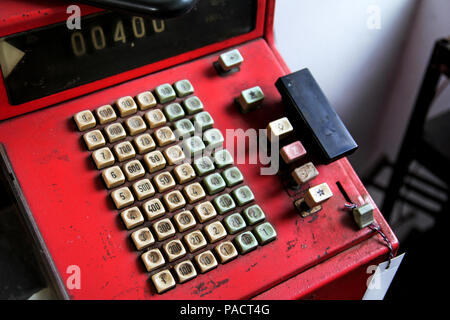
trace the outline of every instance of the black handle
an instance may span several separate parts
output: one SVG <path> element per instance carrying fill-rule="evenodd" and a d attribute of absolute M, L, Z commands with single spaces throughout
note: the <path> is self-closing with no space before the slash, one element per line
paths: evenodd
<path fill-rule="evenodd" d="M 182 15 L 190 11 L 194 7 L 198 0 L 77 0 L 90 5 L 115 11 L 120 11 L 135 15 L 161 19 L 174 17 Z"/>

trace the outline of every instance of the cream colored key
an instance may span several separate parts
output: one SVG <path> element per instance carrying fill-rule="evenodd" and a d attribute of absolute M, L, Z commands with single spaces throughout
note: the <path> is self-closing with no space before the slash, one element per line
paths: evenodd
<path fill-rule="evenodd" d="M 218 244 L 215 248 L 216 253 L 221 263 L 225 263 L 233 259 L 238 256 L 237 250 L 236 249 L 232 243 L 232 242 L 228 241 L 224 241 L 224 242 Z"/>
<path fill-rule="evenodd" d="M 319 173 L 311 161 L 295 169 L 292 173 L 292 175 L 296 182 L 300 185 L 301 185 L 309 181 L 318 176 Z"/>
<path fill-rule="evenodd" d="M 155 190 L 149 179 L 143 179 L 136 182 L 132 185 L 132 188 L 136 197 L 138 200 L 142 200 L 154 195 L 155 194 Z"/>
<path fill-rule="evenodd" d="M 144 223 L 144 218 L 141 213 L 138 207 L 133 207 L 126 210 L 122 211 L 120 215 L 122 219 L 122 220 L 125 225 L 127 229 L 131 229 Z"/>
<path fill-rule="evenodd" d="M 166 148 L 163 152 L 166 158 L 169 165 L 180 163 L 185 159 L 185 155 L 183 151 L 180 146 L 177 145 Z"/>
<path fill-rule="evenodd" d="M 293 128 L 291 124 L 288 119 L 288 118 L 284 117 L 277 120 L 273 121 L 268 124 L 267 129 L 268 139 L 271 140 L 276 137 L 276 138 L 281 139 L 290 134 L 293 130 Z"/>
<path fill-rule="evenodd" d="M 92 157 L 97 168 L 98 169 L 102 169 L 112 165 L 115 161 L 115 159 L 111 151 L 108 147 L 104 147 L 95 151 L 92 153 Z"/>
<path fill-rule="evenodd" d="M 174 266 L 174 269 L 180 283 L 183 283 L 196 277 L 197 273 L 191 261 L 187 260 L 182 262 L 181 262 Z"/>
<path fill-rule="evenodd" d="M 136 155 L 135 151 L 132 145 L 129 141 L 125 141 L 115 145 L 113 149 L 117 157 L 120 162 L 130 159 L 134 158 Z"/>
<path fill-rule="evenodd" d="M 143 154 L 148 152 L 156 148 L 156 145 L 153 139 L 149 133 L 144 133 L 134 138 L 134 143 L 139 154 Z"/>
<path fill-rule="evenodd" d="M 145 227 L 136 231 L 131 234 L 131 237 L 135 246 L 137 250 L 141 250 L 149 246 L 155 242 L 155 240 L 149 228 Z"/>
<path fill-rule="evenodd" d="M 146 91 L 141 93 L 136 96 L 136 100 L 141 110 L 146 110 L 153 107 L 157 104 L 157 102 L 153 94 L 149 91 Z"/>
<path fill-rule="evenodd" d="M 173 142 L 175 142 L 176 138 L 174 134 L 170 128 L 166 126 L 158 129 L 154 131 L 154 136 L 158 146 L 164 146 L 169 144 Z"/>
<path fill-rule="evenodd" d="M 196 256 L 195 256 L 194 260 L 196 261 L 197 266 L 198 266 L 201 273 L 204 273 L 213 269 L 217 267 L 217 261 L 211 251 L 207 251 L 203 252 Z"/>
<path fill-rule="evenodd" d="M 199 229 L 184 236 L 184 240 L 188 248 L 188 249 L 191 253 L 196 251 L 202 248 L 206 247 L 207 243 L 205 238 Z"/>
<path fill-rule="evenodd" d="M 141 255 L 141 258 L 148 272 L 149 272 L 160 267 L 165 264 L 165 260 L 162 254 L 159 249 L 156 248 L 145 252 Z"/>
<path fill-rule="evenodd" d="M 194 217 L 190 211 L 186 210 L 174 215 L 173 220 L 175 224 L 180 232 L 183 232 L 195 226 L 196 222 Z"/>
<path fill-rule="evenodd" d="M 154 219 L 158 218 L 164 215 L 166 211 L 163 205 L 160 200 L 161 199 L 155 198 L 154 198 L 145 202 L 142 206 L 143 210 L 146 215 L 148 220 L 150 221 Z"/>
<path fill-rule="evenodd" d="M 166 239 L 174 235 L 176 231 L 171 222 L 168 218 L 166 218 L 155 222 L 152 226 L 159 241 Z"/>
<path fill-rule="evenodd" d="M 216 221 L 204 227 L 204 231 L 210 243 L 213 243 L 226 237 L 227 233 L 224 227 L 220 221 Z"/>
<path fill-rule="evenodd" d="M 117 209 L 120 209 L 127 206 L 132 204 L 134 202 L 134 198 L 131 192 L 128 187 L 122 187 L 111 192 L 111 196 L 115 205 Z"/>
<path fill-rule="evenodd" d="M 88 150 L 95 150 L 105 145 L 107 143 L 106 142 L 103 136 L 99 130 L 94 130 L 84 134 L 83 137 Z"/>
<path fill-rule="evenodd" d="M 321 184 L 316 186 L 309 189 L 306 193 L 304 198 L 307 205 L 311 208 L 312 208 L 324 202 L 329 199 L 333 196 L 333 194 L 327 183 L 323 183 Z"/>
<path fill-rule="evenodd" d="M 164 270 L 156 274 L 151 277 L 153 283 L 158 293 L 160 294 L 168 290 L 173 288 L 176 284 L 174 279 L 171 273 L 167 270 Z"/>
<path fill-rule="evenodd" d="M 201 185 L 197 182 L 191 184 L 186 186 L 183 190 L 184 193 L 189 203 L 193 203 L 198 201 L 204 199 L 206 196 L 205 192 Z"/>
<path fill-rule="evenodd" d="M 172 212 L 185 206 L 186 202 L 183 196 L 180 191 L 176 190 L 169 192 L 163 196 L 163 199 L 166 206 L 170 212 Z"/>
<path fill-rule="evenodd" d="M 110 105 L 105 105 L 96 109 L 95 112 L 98 120 L 100 124 L 105 124 L 116 120 L 117 116 L 112 106 Z"/>
<path fill-rule="evenodd" d="M 213 205 L 208 201 L 196 205 L 194 208 L 194 211 L 197 217 L 201 223 L 202 223 L 213 218 L 213 217 L 217 216 L 217 213 Z"/>
<path fill-rule="evenodd" d="M 116 101 L 116 105 L 119 111 L 121 117 L 124 117 L 133 114 L 137 112 L 137 106 L 134 100 L 131 96 L 127 96 L 120 98 Z"/>
<path fill-rule="evenodd" d="M 165 116 L 161 110 L 159 109 L 155 109 L 150 111 L 145 114 L 145 118 L 150 128 L 155 128 L 164 125 L 167 121 Z"/>
<path fill-rule="evenodd" d="M 180 165 L 179 165 L 174 168 L 173 172 L 178 182 L 178 183 L 182 184 L 192 180 L 196 177 L 195 171 L 189 163 L 184 163 Z"/>
<path fill-rule="evenodd" d="M 117 166 L 113 166 L 102 171 L 102 177 L 108 189 L 109 189 L 122 185 L 125 181 L 125 177 L 121 169 Z"/>
<path fill-rule="evenodd" d="M 130 117 L 126 119 L 125 124 L 127 128 L 130 135 L 133 136 L 143 132 L 147 129 L 147 127 L 144 121 L 141 116 L 137 115 Z"/>
<path fill-rule="evenodd" d="M 179 239 L 175 239 L 175 240 L 170 241 L 163 245 L 163 248 L 165 252 L 169 262 L 171 262 L 180 258 L 186 255 L 186 251 L 183 245 Z"/>
<path fill-rule="evenodd" d="M 159 192 L 163 192 L 172 188 L 175 187 L 176 184 L 172 176 L 169 172 L 164 172 L 157 175 L 153 178 L 154 183 L 156 187 Z"/>
<path fill-rule="evenodd" d="M 124 128 L 123 127 L 120 123 L 115 123 L 108 125 L 104 130 L 108 139 L 111 143 L 118 141 L 125 138 L 126 137 L 126 133 Z"/>
<path fill-rule="evenodd" d="M 126 176 L 128 181 L 133 181 L 144 176 L 145 175 L 145 171 L 143 166 L 139 160 L 133 160 L 131 161 L 126 163 L 122 168 L 125 175 Z"/>
<path fill-rule="evenodd" d="M 85 110 L 80 112 L 79 112 L 74 115 L 74 120 L 79 130 L 80 131 L 84 131 L 95 127 L 96 125 L 96 121 L 94 117 L 94 116 L 90 110 Z"/>
<path fill-rule="evenodd" d="M 156 150 L 145 155 L 144 158 L 144 162 L 145 162 L 150 173 L 152 173 L 162 169 L 166 166 L 166 161 L 164 157 L 160 151 Z"/>

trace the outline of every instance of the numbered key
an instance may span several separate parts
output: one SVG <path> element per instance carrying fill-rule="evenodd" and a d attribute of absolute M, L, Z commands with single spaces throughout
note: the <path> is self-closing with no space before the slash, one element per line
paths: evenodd
<path fill-rule="evenodd" d="M 106 142 L 103 136 L 99 130 L 94 130 L 84 134 L 83 137 L 88 150 L 92 151 L 104 146 Z"/>
<path fill-rule="evenodd" d="M 153 283 L 158 293 L 160 294 L 167 291 L 168 290 L 173 288 L 176 284 L 174 279 L 171 273 L 167 270 L 164 270 L 156 274 L 151 277 Z"/>
<path fill-rule="evenodd" d="M 194 259 L 201 273 L 204 273 L 209 271 L 217 267 L 217 261 L 211 251 L 207 251 L 203 252 L 196 256 L 195 257 Z"/>
<path fill-rule="evenodd" d="M 97 168 L 98 169 L 102 169 L 110 166 L 114 164 L 115 160 L 115 159 L 111 151 L 108 147 L 104 147 L 95 151 L 92 153 L 92 157 Z"/>
<path fill-rule="evenodd" d="M 136 115 L 131 117 L 127 118 L 125 122 L 127 128 L 130 135 L 133 136 L 143 132 L 147 129 L 147 127 L 144 121 L 141 116 Z"/>
<path fill-rule="evenodd" d="M 241 206 L 246 204 L 254 200 L 254 196 L 253 193 L 248 186 L 242 186 L 232 191 L 233 198 L 234 198 L 238 206 Z"/>
<path fill-rule="evenodd" d="M 166 148 L 163 152 L 165 157 L 166 158 L 169 165 L 172 165 L 180 163 L 185 159 L 185 155 L 183 151 L 180 146 L 177 145 Z"/>
<path fill-rule="evenodd" d="M 176 137 L 182 139 L 190 136 L 194 134 L 195 130 L 193 123 L 188 119 L 181 119 L 183 120 L 176 121 L 174 124 L 174 133 Z"/>
<path fill-rule="evenodd" d="M 205 131 L 203 135 L 203 140 L 205 143 L 208 149 L 214 149 L 222 146 L 224 142 L 224 138 L 222 134 L 219 129 L 213 128 Z"/>
<path fill-rule="evenodd" d="M 141 93 L 136 96 L 136 100 L 139 106 L 140 110 L 146 110 L 155 106 L 156 106 L 157 102 L 153 94 L 149 91 L 146 91 Z"/>
<path fill-rule="evenodd" d="M 155 109 L 146 113 L 145 116 L 144 116 L 150 128 L 152 128 L 152 129 L 163 125 L 167 122 L 166 118 L 163 113 L 160 109 Z"/>
<path fill-rule="evenodd" d="M 155 243 L 155 240 L 149 228 L 145 227 L 134 232 L 131 235 L 132 240 L 137 250 L 141 250 L 148 247 L 154 243 Z"/>
<path fill-rule="evenodd" d="M 133 114 L 137 112 L 137 106 L 134 100 L 131 96 L 127 96 L 120 98 L 116 101 L 116 105 L 119 111 L 120 116 L 123 117 Z"/>
<path fill-rule="evenodd" d="M 189 229 L 194 227 L 196 224 L 195 218 L 194 217 L 190 211 L 186 210 L 179 213 L 174 216 L 173 219 L 174 222 L 180 232 L 183 232 Z"/>
<path fill-rule="evenodd" d="M 104 124 L 112 122 L 116 120 L 117 116 L 112 106 L 110 105 L 105 105 L 96 109 L 95 113 L 100 124 Z"/>
<path fill-rule="evenodd" d="M 180 283 L 184 283 L 196 277 L 197 273 L 191 261 L 187 260 L 186 260 L 174 266 L 174 269 Z"/>
<path fill-rule="evenodd" d="M 162 103 L 166 103 L 172 101 L 176 99 L 176 94 L 174 90 L 170 84 L 166 83 L 156 87 L 155 92 L 161 104 Z"/>
<path fill-rule="evenodd" d="M 199 250 L 205 247 L 206 247 L 207 243 L 205 238 L 201 232 L 202 231 L 196 230 L 184 236 L 184 240 L 188 248 L 188 249 L 191 253 Z"/>
<path fill-rule="evenodd" d="M 174 235 L 176 231 L 175 230 L 170 220 L 166 218 L 156 222 L 153 224 L 153 228 L 158 239 L 160 241 L 164 240 Z"/>
<path fill-rule="evenodd" d="M 222 168 L 233 164 L 233 158 L 227 149 L 223 149 L 215 152 L 213 157 L 215 165 L 218 168 Z"/>
<path fill-rule="evenodd" d="M 102 177 L 104 182 L 108 189 L 109 189 L 122 185 L 125 181 L 125 177 L 121 169 L 117 166 L 113 166 L 102 171 Z"/>
<path fill-rule="evenodd" d="M 222 172 L 222 175 L 228 187 L 231 187 L 243 182 L 244 179 L 242 174 L 238 168 L 236 167 L 232 167 L 227 169 Z"/>
<path fill-rule="evenodd" d="M 196 182 L 186 186 L 183 190 L 184 193 L 189 203 L 193 203 L 201 200 L 205 198 L 206 196 L 205 192 L 200 184 L 201 183 Z"/>
<path fill-rule="evenodd" d="M 242 216 L 238 213 L 234 213 L 224 219 L 224 223 L 227 230 L 230 234 L 235 234 L 245 229 L 246 225 L 246 224 Z"/>
<path fill-rule="evenodd" d="M 129 141 L 125 141 L 120 143 L 119 143 L 114 146 L 114 151 L 117 157 L 120 162 L 134 158 L 136 155 L 135 151 L 132 145 Z"/>
<path fill-rule="evenodd" d="M 256 204 L 246 208 L 243 212 L 244 219 L 246 220 L 247 224 L 252 225 L 253 225 L 265 219 L 265 215 L 263 211 L 260 207 L 260 206 Z"/>
<path fill-rule="evenodd" d="M 213 119 L 209 113 L 205 111 L 196 114 L 193 118 L 194 127 L 199 130 L 204 131 L 213 127 L 214 123 Z"/>
<path fill-rule="evenodd" d="M 188 156 L 194 156 L 200 154 L 205 148 L 205 146 L 203 142 L 200 137 L 196 136 L 195 136 L 184 139 L 183 145 L 185 151 Z"/>
<path fill-rule="evenodd" d="M 258 243 L 256 239 L 253 234 L 249 231 L 247 231 L 236 236 L 235 241 L 237 247 L 240 253 L 243 254 L 247 253 L 257 248 L 258 244 Z"/>
<path fill-rule="evenodd" d="M 255 235 L 258 240 L 259 244 L 263 245 L 268 243 L 276 239 L 277 235 L 276 231 L 273 227 L 269 222 L 265 222 L 255 227 L 254 232 Z"/>
<path fill-rule="evenodd" d="M 139 160 L 133 160 L 123 165 L 123 170 L 128 181 L 133 181 L 144 176 L 145 175 L 145 171 L 143 166 L 140 162 Z"/>
<path fill-rule="evenodd" d="M 142 206 L 143 210 L 146 215 L 148 220 L 150 221 L 160 217 L 164 215 L 166 211 L 161 201 L 157 198 L 153 198 L 145 202 Z"/>
<path fill-rule="evenodd" d="M 143 179 L 136 182 L 132 185 L 132 188 L 137 199 L 139 200 L 143 200 L 152 196 L 155 194 L 155 190 L 149 179 Z"/>
<path fill-rule="evenodd" d="M 96 125 L 96 121 L 91 111 L 89 110 L 84 110 L 74 115 L 74 120 L 79 130 L 80 131 L 84 131 L 95 127 Z"/>
<path fill-rule="evenodd" d="M 169 211 L 172 212 L 185 206 L 186 202 L 184 198 L 179 190 L 175 190 L 165 194 L 163 197 L 164 202 Z"/>
<path fill-rule="evenodd" d="M 131 192 L 128 187 L 122 187 L 111 192 L 111 197 L 117 209 L 121 209 L 122 208 L 130 205 L 134 203 L 134 198 Z"/>
<path fill-rule="evenodd" d="M 165 264 L 165 260 L 162 254 L 159 249 L 156 248 L 145 252 L 141 255 L 141 258 L 148 272 L 149 272 L 158 268 L 164 265 Z"/>
<path fill-rule="evenodd" d="M 163 108 L 165 114 L 167 119 L 170 121 L 175 121 L 180 119 L 184 117 L 185 115 L 185 113 L 182 107 L 179 103 L 171 103 Z"/>
<path fill-rule="evenodd" d="M 219 214 L 223 214 L 229 212 L 234 209 L 236 205 L 232 197 L 228 194 L 223 194 L 213 199 L 213 201 L 216 208 L 219 213 Z"/>
<path fill-rule="evenodd" d="M 218 173 L 214 173 L 209 175 L 203 180 L 203 183 L 209 195 L 212 195 L 224 190 L 226 186 L 226 184 L 224 180 L 220 174 Z"/>
<path fill-rule="evenodd" d="M 183 79 L 185 80 L 182 80 L 175 82 L 174 87 L 177 94 L 180 98 L 194 93 L 194 89 L 192 85 L 189 80 Z"/>
<path fill-rule="evenodd" d="M 184 100 L 184 105 L 186 112 L 190 115 L 197 113 L 203 110 L 204 107 L 203 104 L 200 99 L 196 96 L 192 96 Z"/>
<path fill-rule="evenodd" d="M 178 182 L 178 183 L 182 184 L 188 182 L 192 180 L 196 177 L 195 171 L 189 163 L 184 163 L 180 165 L 175 167 L 173 172 Z"/>
<path fill-rule="evenodd" d="M 144 219 L 138 207 L 133 207 L 126 210 L 122 211 L 120 215 L 124 224 L 128 230 L 136 227 L 144 223 Z"/>
<path fill-rule="evenodd" d="M 176 138 L 174 134 L 170 128 L 166 126 L 158 129 L 154 131 L 154 136 L 158 146 L 163 146 L 167 145 L 176 141 Z"/>
<path fill-rule="evenodd" d="M 164 172 L 157 175 L 153 178 L 154 182 L 155 185 L 159 192 L 163 192 L 175 187 L 176 183 L 172 176 L 169 172 Z"/>
<path fill-rule="evenodd" d="M 228 262 L 237 257 L 238 255 L 237 251 L 233 244 L 229 241 L 225 241 L 217 245 L 214 250 L 219 258 L 220 262 L 223 264 Z"/>
<path fill-rule="evenodd" d="M 227 233 L 224 227 L 220 221 L 216 221 L 204 227 L 204 231 L 210 243 L 214 243 L 226 237 Z"/>
<path fill-rule="evenodd" d="M 202 223 L 213 218 L 218 215 L 213 205 L 208 201 L 196 205 L 194 208 L 194 211 L 199 221 Z"/>
<path fill-rule="evenodd" d="M 164 157 L 161 152 L 157 150 L 149 153 L 144 156 L 144 161 L 150 173 L 152 173 L 158 171 L 162 169 L 166 166 L 166 161 Z"/>
<path fill-rule="evenodd" d="M 126 137 L 126 133 L 124 128 L 123 127 L 120 123 L 114 123 L 109 125 L 104 129 L 104 130 L 109 141 L 111 143 L 124 139 Z"/>
<path fill-rule="evenodd" d="M 194 160 L 194 164 L 193 165 L 196 171 L 199 176 L 203 176 L 214 171 L 215 168 L 213 162 L 209 157 L 205 156 Z"/>
<path fill-rule="evenodd" d="M 179 259 L 184 256 L 186 255 L 186 251 L 183 245 L 180 240 L 176 239 L 171 241 L 170 241 L 163 245 L 163 249 L 167 257 L 169 262 Z"/>

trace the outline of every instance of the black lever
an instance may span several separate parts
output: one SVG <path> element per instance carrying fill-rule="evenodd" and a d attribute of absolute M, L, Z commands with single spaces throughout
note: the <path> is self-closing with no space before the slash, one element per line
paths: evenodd
<path fill-rule="evenodd" d="M 145 17 L 162 19 L 180 16 L 190 11 L 194 7 L 198 0 L 77 0 L 80 2 L 85 3 L 90 5 L 115 11 L 120 11 L 131 14 Z"/>

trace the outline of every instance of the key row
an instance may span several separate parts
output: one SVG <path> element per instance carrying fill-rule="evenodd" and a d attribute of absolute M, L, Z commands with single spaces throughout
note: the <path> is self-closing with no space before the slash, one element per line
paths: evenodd
<path fill-rule="evenodd" d="M 216 257 L 223 264 L 228 262 L 237 257 L 238 253 L 245 254 L 254 250 L 260 245 L 264 245 L 276 239 L 276 231 L 270 223 L 266 222 L 259 225 L 252 230 L 244 232 L 238 235 L 231 241 L 224 241 L 215 246 L 213 251 L 207 250 L 193 257 L 193 260 L 198 270 L 190 260 L 185 260 L 175 265 L 172 269 L 176 276 L 179 283 L 183 283 L 196 277 L 197 275 L 197 270 L 201 273 L 205 273 L 219 266 Z M 162 293 L 176 286 L 175 279 L 169 269 L 165 269 L 155 274 L 151 278 L 153 283 L 158 293 Z M 147 269 L 153 270 L 162 266 L 166 263 L 160 249 L 153 249 L 144 253 L 141 257 Z M 174 240 L 163 246 L 163 249 L 169 260 L 173 252 L 183 252 L 184 248 L 180 240 Z M 184 250 L 184 253 L 178 259 L 186 255 Z"/>

